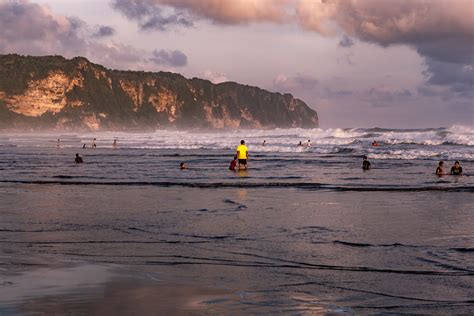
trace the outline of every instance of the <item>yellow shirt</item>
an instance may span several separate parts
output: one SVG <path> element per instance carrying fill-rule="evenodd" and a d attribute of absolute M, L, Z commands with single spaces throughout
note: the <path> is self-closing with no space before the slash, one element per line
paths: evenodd
<path fill-rule="evenodd" d="M 247 159 L 248 153 L 248 149 L 246 145 L 239 145 L 236 150 L 238 154 L 238 159 Z"/>

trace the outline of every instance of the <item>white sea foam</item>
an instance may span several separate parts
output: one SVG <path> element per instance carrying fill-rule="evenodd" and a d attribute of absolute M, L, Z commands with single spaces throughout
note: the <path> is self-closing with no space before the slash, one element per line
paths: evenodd
<path fill-rule="evenodd" d="M 158 130 L 152 133 L 105 132 L 80 134 L 6 134 L 0 140 L 0 146 L 12 146 L 57 147 L 57 138 L 61 138 L 60 147 L 80 148 L 84 144 L 90 148 L 93 138 L 97 138 L 97 145 L 101 148 L 112 148 L 113 140 L 117 139 L 119 147 L 123 148 L 148 149 L 178 149 L 182 150 L 205 149 L 234 150 L 241 139 L 245 139 L 251 152 L 268 152 L 297 153 L 306 152 L 316 154 L 351 154 L 356 155 L 367 154 L 373 159 L 436 159 L 440 157 L 447 159 L 474 159 L 474 131 L 473 127 L 456 125 L 448 128 L 408 130 L 384 129 L 342 129 L 338 128 L 320 129 L 302 129 L 244 130 L 218 131 L 184 131 Z M 370 144 L 375 139 L 383 145 L 379 147 L 371 147 Z M 297 146 L 300 141 L 304 145 L 308 144 L 310 139 L 310 147 L 302 146 Z M 265 139 L 267 145 L 261 146 Z"/>

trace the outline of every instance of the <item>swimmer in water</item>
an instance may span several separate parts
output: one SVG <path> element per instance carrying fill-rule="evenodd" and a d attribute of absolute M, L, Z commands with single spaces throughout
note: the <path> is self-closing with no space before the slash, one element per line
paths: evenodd
<path fill-rule="evenodd" d="M 183 170 L 187 169 L 187 165 L 185 163 L 181 162 L 180 165 L 180 169 Z"/>
<path fill-rule="evenodd" d="M 375 146 L 380 146 L 380 144 L 375 140 L 374 140 L 371 145 L 377 147 Z"/>
<path fill-rule="evenodd" d="M 80 157 L 78 153 L 76 153 L 75 162 L 77 164 L 83 163 L 83 161 L 82 157 Z"/>
<path fill-rule="evenodd" d="M 303 146 L 303 145 L 301 141 L 300 141 L 298 145 L 296 146 L 301 147 Z"/>
<path fill-rule="evenodd" d="M 309 138 L 306 144 L 306 147 L 310 147 L 311 145 L 310 140 Z"/>
<path fill-rule="evenodd" d="M 362 169 L 365 170 L 369 170 L 371 169 L 371 165 L 369 161 L 368 160 L 367 156 L 364 155 L 363 158 L 363 162 Z"/>
<path fill-rule="evenodd" d="M 440 161 L 436 170 L 436 175 L 438 175 L 440 177 L 444 175 L 445 174 L 444 171 L 444 162 L 442 161 Z"/>
<path fill-rule="evenodd" d="M 455 175 L 458 176 L 462 175 L 462 167 L 460 165 L 459 161 L 455 161 L 455 163 L 451 168 L 451 172 L 450 170 L 451 175 Z"/>

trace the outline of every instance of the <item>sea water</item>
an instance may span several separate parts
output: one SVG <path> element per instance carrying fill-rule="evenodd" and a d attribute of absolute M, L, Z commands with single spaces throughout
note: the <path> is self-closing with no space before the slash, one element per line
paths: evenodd
<path fill-rule="evenodd" d="M 449 128 L 399 130 L 393 129 L 294 129 L 223 131 L 157 131 L 153 133 L 59 133 L 27 134 L 5 133 L 0 136 L 0 255 L 1 260 L 0 310 L 14 314 L 63 311 L 95 314 L 115 314 L 117 302 L 126 302 L 131 313 L 205 312 L 221 314 L 390 313 L 472 313 L 474 308 L 474 198 L 474 131 L 471 127 L 454 126 Z M 249 171 L 231 172 L 228 167 L 241 138 L 249 147 Z M 435 168 L 444 159 L 447 173 L 455 160 L 461 161 L 464 176 L 435 176 Z M 363 155 L 367 155 L 373 167 L 368 172 L 361 169 Z M 84 158 L 84 164 L 73 163 L 76 152 Z M 188 170 L 178 169 L 181 162 L 188 164 Z M 377 148 L 370 145 L 375 139 L 381 144 Z M 132 296 L 136 291 L 152 294 L 146 295 Z M 170 289 L 182 289 L 166 297 Z M 90 148 L 95 137 L 97 149 Z M 138 306 L 135 300 L 145 300 Z"/>

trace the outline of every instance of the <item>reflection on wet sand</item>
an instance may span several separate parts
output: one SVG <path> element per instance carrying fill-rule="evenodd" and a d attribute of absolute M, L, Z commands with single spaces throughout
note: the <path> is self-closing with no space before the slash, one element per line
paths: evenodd
<path fill-rule="evenodd" d="M 249 293 L 229 289 L 201 287 L 183 284 L 171 284 L 159 280 L 148 273 L 142 273 L 115 266 L 85 264 L 53 269 L 42 268 L 30 270 L 8 276 L 6 281 L 0 284 L 0 314 L 41 315 L 77 314 L 92 315 L 170 315 L 209 314 L 228 314 L 241 315 L 257 311 L 270 313 L 276 306 L 281 305 L 281 311 L 323 314 L 329 311 L 313 297 L 306 294 L 289 293 L 279 300 L 263 292 Z"/>
<path fill-rule="evenodd" d="M 18 301 L 35 299 L 37 297 L 60 295 L 74 292 L 81 289 L 90 287 L 97 288 L 103 285 L 109 277 L 108 268 L 98 265 L 82 265 L 78 266 L 55 268 L 44 268 L 29 270 L 3 277 L 4 283 L 0 288 L 0 301 L 3 305 Z"/>
<path fill-rule="evenodd" d="M 240 200 L 245 201 L 247 199 L 248 191 L 247 189 L 238 189 L 238 196 Z"/>

